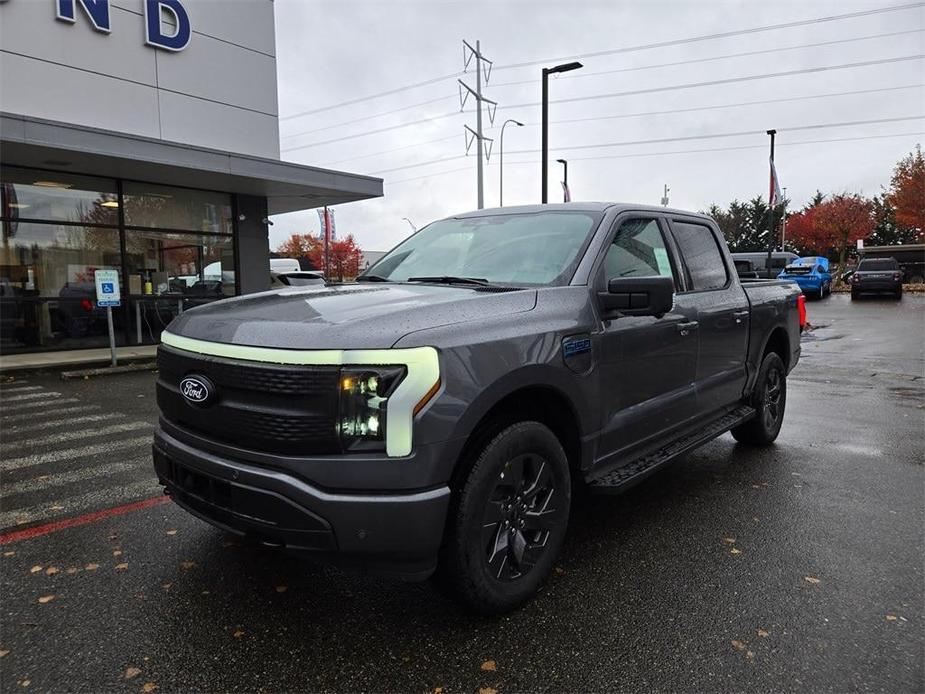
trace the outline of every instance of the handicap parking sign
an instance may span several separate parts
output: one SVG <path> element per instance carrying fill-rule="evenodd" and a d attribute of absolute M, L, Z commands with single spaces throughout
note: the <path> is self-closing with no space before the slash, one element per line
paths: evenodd
<path fill-rule="evenodd" d="M 121 299 L 118 275 L 118 270 L 104 270 L 100 269 L 95 271 L 95 277 L 97 304 L 100 307 L 117 307 L 121 305 Z"/>

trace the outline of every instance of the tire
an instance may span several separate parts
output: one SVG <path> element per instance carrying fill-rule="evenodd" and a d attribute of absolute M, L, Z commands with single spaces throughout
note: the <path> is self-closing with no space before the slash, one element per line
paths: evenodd
<path fill-rule="evenodd" d="M 853 289 L 851 291 L 851 300 L 857 300 L 859 297 L 859 293 Z"/>
<path fill-rule="evenodd" d="M 902 299 L 903 291 L 901 287 L 895 293 L 895 297 L 898 301 Z"/>
<path fill-rule="evenodd" d="M 818 299 L 821 300 L 825 298 L 825 289 L 824 284 L 820 284 Z"/>
<path fill-rule="evenodd" d="M 783 421 L 786 403 L 786 370 L 780 356 L 772 351 L 764 357 L 758 373 L 755 386 L 749 403 L 757 412 L 755 417 L 731 430 L 733 437 L 739 442 L 762 446 L 770 444 L 777 438 Z"/>
<path fill-rule="evenodd" d="M 550 573 L 564 540 L 571 501 L 570 473 L 567 458 L 557 438 L 546 426 L 534 421 L 512 424 L 492 438 L 479 453 L 451 507 L 444 546 L 441 552 L 436 578 L 457 600 L 473 611 L 484 614 L 498 614 L 515 608 L 530 600 Z"/>

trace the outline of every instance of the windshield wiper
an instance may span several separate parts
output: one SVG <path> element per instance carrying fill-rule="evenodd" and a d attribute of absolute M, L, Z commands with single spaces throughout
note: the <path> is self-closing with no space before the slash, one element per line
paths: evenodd
<path fill-rule="evenodd" d="M 412 277 L 408 278 L 407 282 L 417 282 L 447 284 L 468 284 L 482 286 L 494 286 L 489 282 L 482 278 L 447 276 L 421 276 L 419 277 Z"/>
<path fill-rule="evenodd" d="M 393 280 L 377 275 L 361 275 L 356 278 L 356 282 L 390 282 Z"/>

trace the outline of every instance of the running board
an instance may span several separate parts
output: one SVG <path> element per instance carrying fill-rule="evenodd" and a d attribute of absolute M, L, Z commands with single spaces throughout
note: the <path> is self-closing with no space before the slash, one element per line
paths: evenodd
<path fill-rule="evenodd" d="M 621 467 L 609 471 L 589 481 L 589 488 L 594 494 L 616 494 L 644 479 L 676 458 L 704 444 L 755 416 L 756 412 L 751 406 L 741 406 L 704 426 L 698 428 L 695 432 L 674 441 Z"/>

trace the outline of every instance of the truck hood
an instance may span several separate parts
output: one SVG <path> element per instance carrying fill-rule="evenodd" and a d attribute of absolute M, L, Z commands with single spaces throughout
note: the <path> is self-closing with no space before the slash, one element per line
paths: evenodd
<path fill-rule="evenodd" d="M 475 320 L 513 314 L 532 310 L 536 302 L 536 290 L 488 291 L 461 287 L 414 284 L 364 284 L 289 288 L 218 301 L 185 312 L 168 326 L 169 332 L 189 338 L 231 344 L 289 349 L 389 349 L 400 339 L 411 332 Z"/>

